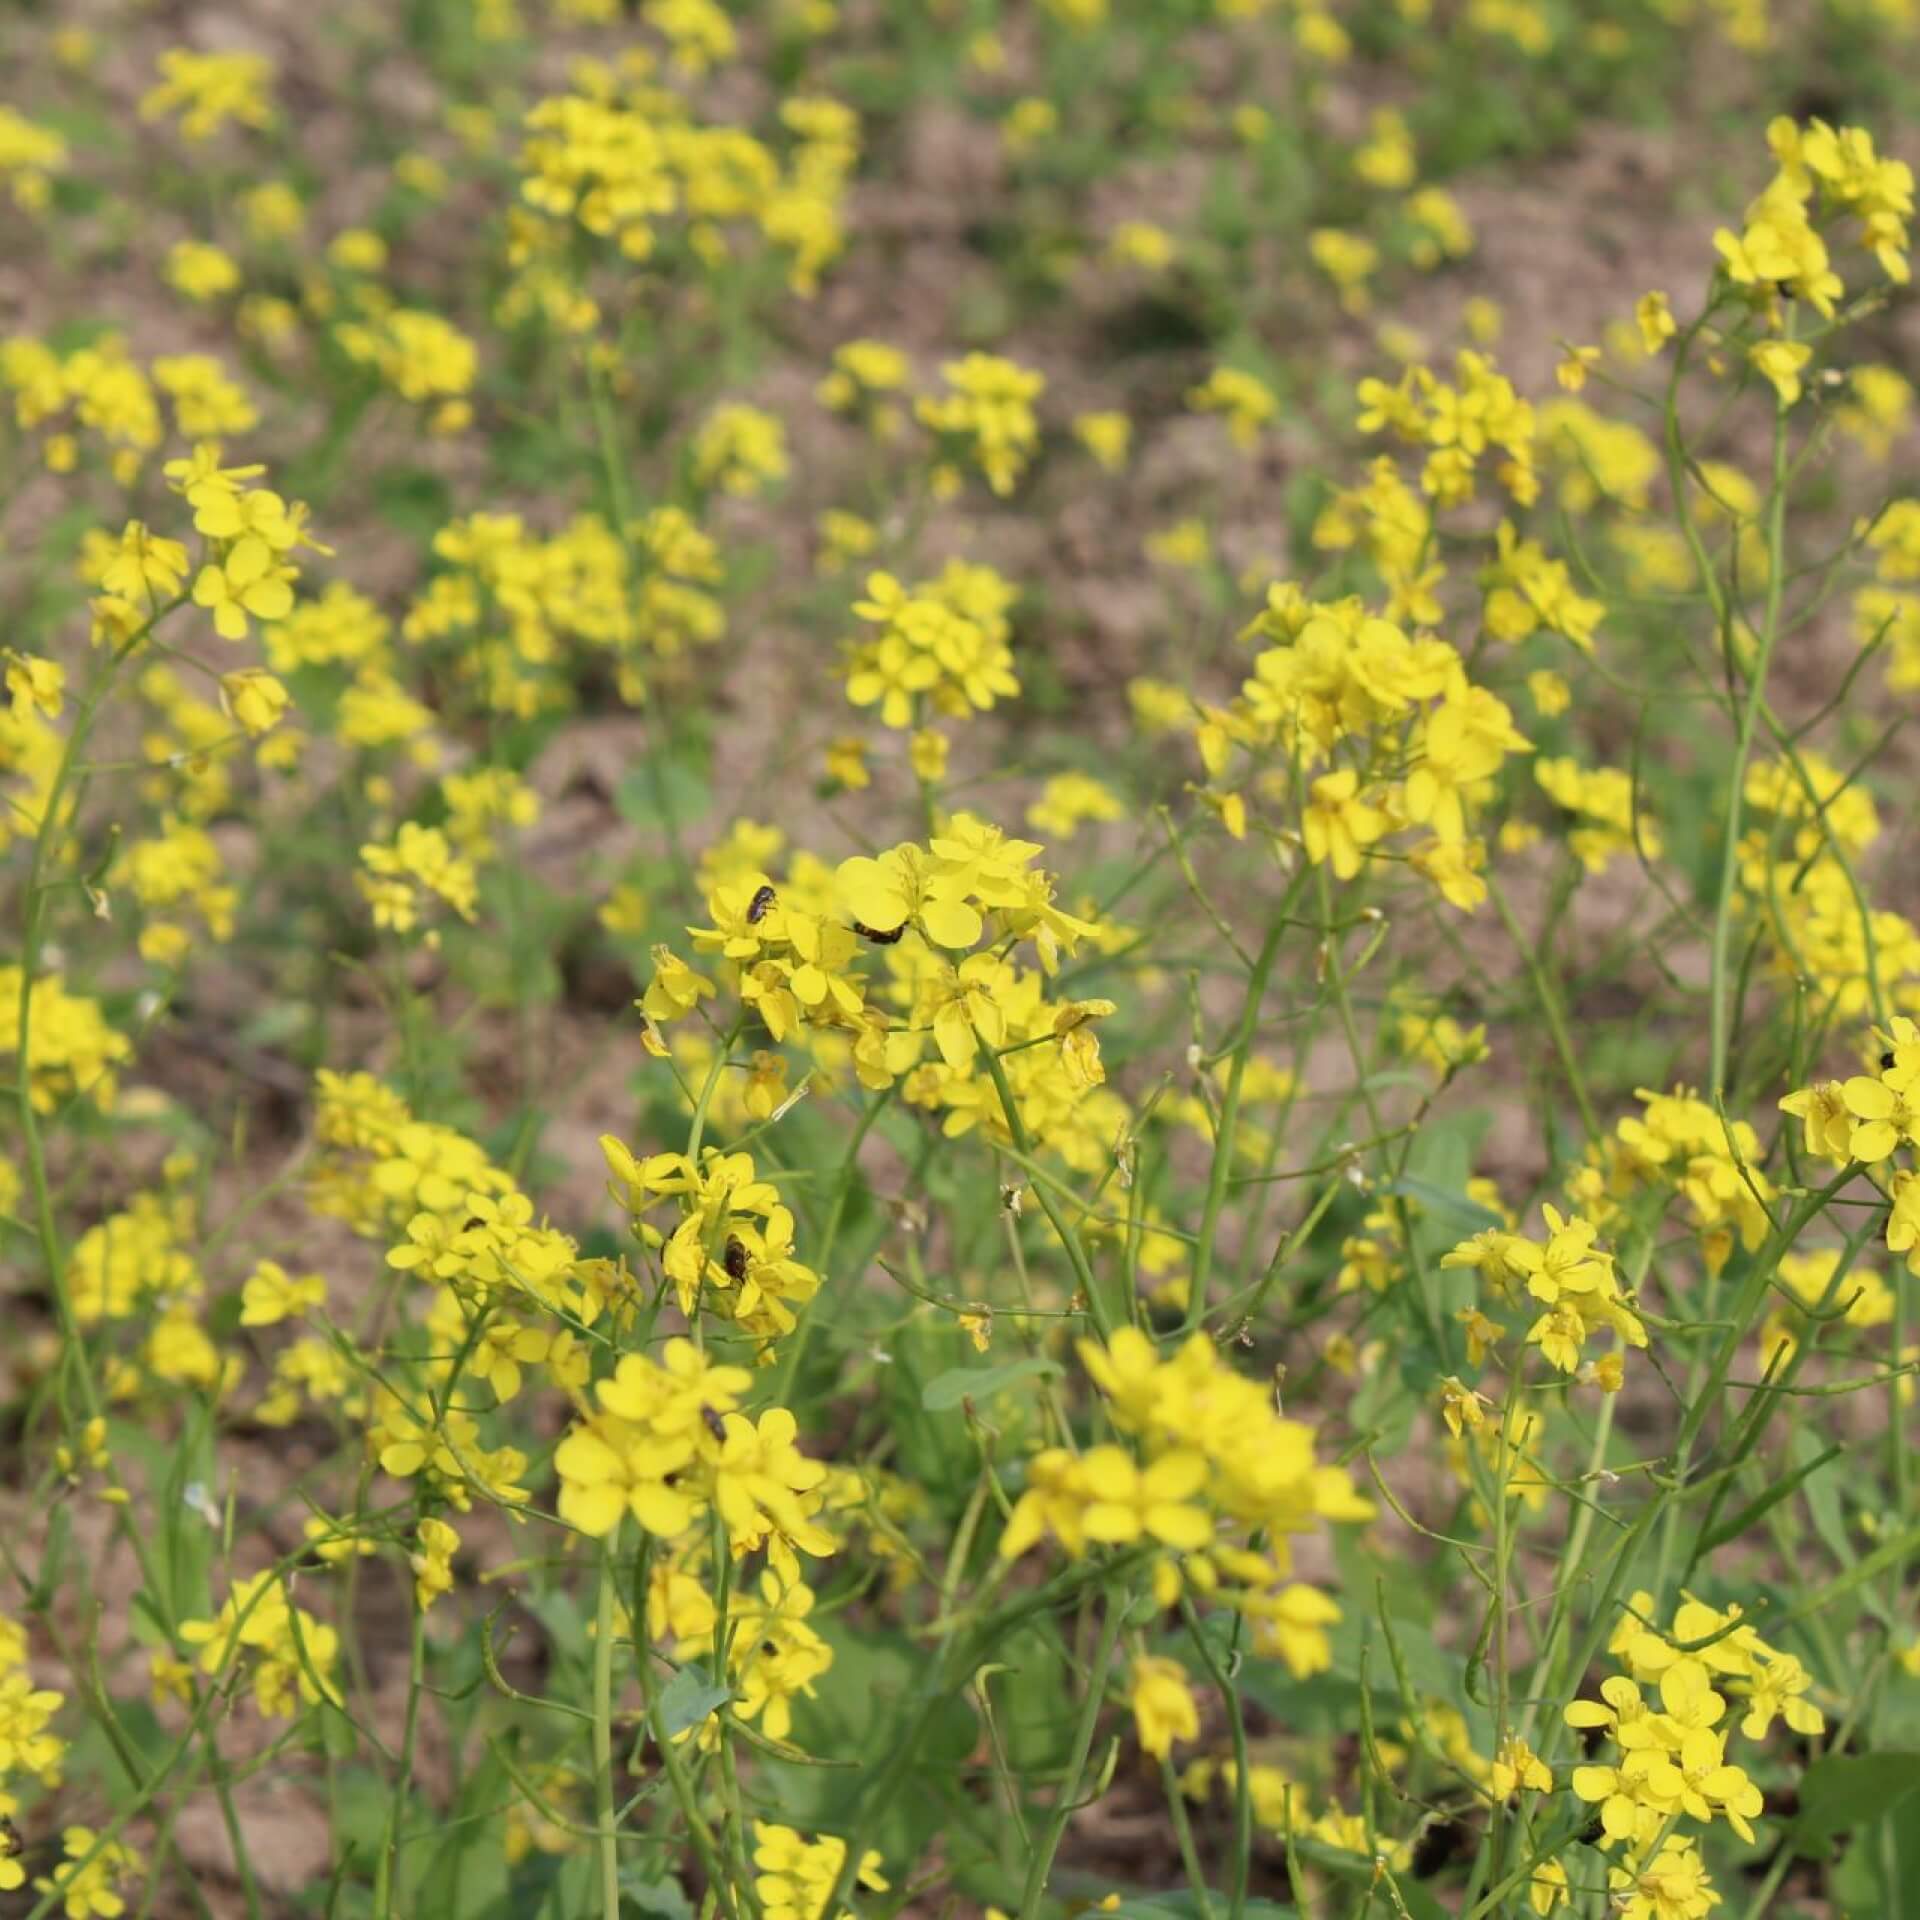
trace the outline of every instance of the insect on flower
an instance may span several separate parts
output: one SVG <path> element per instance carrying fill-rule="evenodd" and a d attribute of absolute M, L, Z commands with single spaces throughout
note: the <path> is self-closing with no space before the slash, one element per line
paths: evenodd
<path fill-rule="evenodd" d="M 884 931 L 875 929 L 858 921 L 849 921 L 852 930 L 863 938 L 875 944 L 890 945 L 898 943 L 905 932 L 905 923 L 895 929 Z"/>
<path fill-rule="evenodd" d="M 737 1236 L 730 1235 L 725 1245 L 722 1264 L 729 1277 L 736 1281 L 744 1280 L 747 1271 L 749 1255 L 744 1244 Z"/>
<path fill-rule="evenodd" d="M 719 1413 L 709 1405 L 703 1404 L 700 1409 L 701 1416 L 709 1432 L 718 1443 L 724 1443 L 726 1438 L 725 1425 Z"/>
<path fill-rule="evenodd" d="M 1456 1818 L 1442 1818 L 1426 1826 L 1416 1839 L 1411 1858 L 1411 1871 L 1416 1879 L 1428 1879 L 1439 1873 L 1464 1851 L 1473 1834 L 1467 1823 Z"/>
<path fill-rule="evenodd" d="M 745 918 L 748 924 L 757 924 L 776 903 L 777 897 L 775 889 L 770 884 L 763 884 L 755 892 L 745 912 Z"/>

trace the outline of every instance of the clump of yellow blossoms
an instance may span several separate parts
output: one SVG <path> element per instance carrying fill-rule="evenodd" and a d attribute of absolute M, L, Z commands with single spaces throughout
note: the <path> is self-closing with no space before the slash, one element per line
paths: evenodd
<path fill-rule="evenodd" d="M 1512 1303 L 1522 1289 L 1546 1309 L 1530 1325 L 1525 1338 L 1559 1372 L 1571 1375 L 1581 1371 L 1583 1346 L 1599 1331 L 1614 1335 L 1614 1352 L 1601 1362 L 1598 1379 L 1612 1390 L 1621 1385 L 1620 1351 L 1648 1345 L 1646 1329 L 1621 1285 L 1612 1257 L 1596 1246 L 1596 1226 L 1582 1218 L 1565 1219 L 1550 1205 L 1543 1209 L 1548 1232 L 1544 1244 L 1513 1233 L 1490 1228 L 1443 1255 L 1440 1265 L 1471 1269 L 1499 1302 Z"/>
<path fill-rule="evenodd" d="M 1658 1913 L 1704 1913 L 1718 1898 L 1694 1854 L 1698 1836 L 1675 1832 L 1676 1821 L 1724 1821 L 1749 1845 L 1755 1838 L 1751 1822 L 1762 1810 L 1763 1796 L 1742 1768 L 1726 1759 L 1729 1706 L 1745 1704 L 1738 1730 L 1749 1740 L 1763 1740 L 1778 1719 L 1803 1738 L 1824 1732 L 1824 1714 L 1808 1697 L 1812 1680 L 1797 1657 L 1767 1645 L 1735 1608 L 1723 1613 L 1689 1597 L 1676 1610 L 1668 1637 L 1649 1624 L 1650 1594 L 1633 1594 L 1607 1649 L 1627 1670 L 1602 1681 L 1599 1700 L 1578 1700 L 1564 1710 L 1568 1725 L 1606 1735 L 1618 1750 L 1613 1763 L 1575 1766 L 1569 1783 L 1577 1797 L 1599 1807 L 1602 1848 L 1623 1850 L 1609 1877 L 1612 1887 L 1653 1897 Z M 1657 1690 L 1657 1707 L 1643 1690 Z"/>
<path fill-rule="evenodd" d="M 882 723 L 897 730 L 920 724 L 929 715 L 963 717 L 1019 695 L 1020 683 L 1013 670 L 1008 615 L 1017 591 L 991 568 L 953 561 L 934 579 L 908 587 L 888 573 L 873 573 L 866 582 L 866 597 L 854 604 L 855 615 L 876 631 L 849 644 L 843 668 L 848 699 L 858 707 L 878 707 Z"/>
<path fill-rule="evenodd" d="M 180 1637 L 188 1646 L 199 1647 L 201 1672 L 213 1677 L 243 1666 L 249 1671 L 256 1705 L 263 1717 L 294 1714 L 300 1702 L 339 1701 L 331 1676 L 340 1653 L 337 1631 L 291 1603 L 285 1583 L 270 1571 L 236 1581 L 217 1615 L 181 1622 Z"/>
<path fill-rule="evenodd" d="M 1008 495 L 1038 450 L 1039 428 L 1033 405 L 1045 388 L 1044 376 L 1005 358 L 976 352 L 942 366 L 941 373 L 949 392 L 917 401 L 917 417 L 936 433 L 964 447 L 979 466 L 995 494 Z"/>
<path fill-rule="evenodd" d="M 1188 1585 L 1241 1611 L 1253 1625 L 1255 1645 L 1282 1658 L 1298 1676 L 1320 1671 L 1331 1661 L 1324 1628 L 1340 1616 L 1326 1596 L 1288 1584 L 1291 1536 L 1311 1531 L 1324 1521 L 1363 1521 L 1373 1513 L 1344 1470 L 1315 1462 L 1312 1429 L 1280 1417 L 1259 1385 L 1225 1365 L 1209 1340 L 1197 1334 L 1164 1360 L 1140 1331 L 1123 1327 L 1104 1344 L 1083 1340 L 1078 1351 L 1116 1429 L 1139 1446 L 1103 1445 L 1076 1455 L 1058 1447 L 1043 1450 L 1028 1464 L 1028 1482 L 1001 1537 L 1000 1553 L 1013 1559 L 1050 1536 L 1075 1558 L 1098 1546 L 1151 1547 L 1156 1596 L 1167 1605 Z"/>

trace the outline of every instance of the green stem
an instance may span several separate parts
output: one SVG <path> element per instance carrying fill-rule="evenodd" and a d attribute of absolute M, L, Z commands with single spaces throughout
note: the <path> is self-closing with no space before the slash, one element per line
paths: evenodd
<path fill-rule="evenodd" d="M 600 1559 L 593 1674 L 593 1716 L 592 1739 L 601 1912 L 604 1920 L 619 1920 L 619 1863 L 612 1752 L 612 1688 L 616 1587 L 611 1546 L 603 1544 Z"/>
<path fill-rule="evenodd" d="M 1589 1140 L 1598 1141 L 1603 1135 L 1571 1037 L 1556 987 L 1547 972 L 1541 951 L 1526 937 L 1498 881 L 1490 873 L 1486 877 L 1489 898 L 1523 962 Z"/>
<path fill-rule="evenodd" d="M 1089 1261 L 1077 1233 L 1069 1228 L 1046 1184 L 1036 1181 L 1033 1190 L 1072 1267 L 1086 1302 L 1087 1310 L 1103 1340 L 1109 1337 L 1113 1327 L 1099 1296 Z M 1031 1156 L 1034 1151 L 998 1053 L 976 1034 L 979 1055 L 986 1061 L 1013 1144 L 1021 1154 Z M 1132 1302 L 1127 1302 L 1127 1316 L 1132 1317 Z"/>
<path fill-rule="evenodd" d="M 1229 1894 L 1229 1920 L 1242 1920 L 1246 1907 L 1253 1841 L 1252 1803 L 1249 1753 L 1244 1716 L 1238 1690 L 1202 1631 L 1201 1624 L 1190 1598 L 1181 1598 L 1181 1614 L 1190 1637 L 1227 1711 L 1235 1769 L 1234 1798 L 1234 1846 Z"/>
<path fill-rule="evenodd" d="M 1232 1169 L 1244 1074 L 1258 1027 L 1259 1016 L 1281 941 L 1289 923 L 1289 912 L 1310 870 L 1304 860 L 1290 881 L 1254 960 L 1233 1041 L 1229 1074 L 1215 1140 L 1208 1185 L 1186 1306 L 1184 1330 L 1189 1334 L 1197 1328 L 1205 1312 L 1218 1229 Z"/>
<path fill-rule="evenodd" d="M 425 1659 L 424 1610 L 416 1600 L 413 1609 L 407 1698 L 401 1747 L 376 1876 L 374 1910 L 378 1920 L 389 1920 L 392 1912 L 403 1813 L 408 1803 L 418 1725 L 419 1707 L 423 1692 Z"/>
<path fill-rule="evenodd" d="M 1075 1807 L 1104 1701 L 1106 1681 L 1126 1610 L 1125 1597 L 1109 1593 L 1089 1674 L 1083 1709 L 1057 1798 L 1040 1843 L 1031 1856 L 1023 1891 L 1019 1920 L 1036 1920 L 1054 1859 Z"/>
<path fill-rule="evenodd" d="M 1777 402 L 1773 428 L 1771 488 L 1767 505 L 1766 538 L 1769 565 L 1763 622 L 1740 714 L 1724 812 L 1722 858 L 1710 952 L 1710 1062 L 1707 1098 L 1715 1103 L 1724 1098 L 1729 1029 L 1728 956 L 1739 866 L 1739 840 L 1746 771 L 1764 703 L 1765 689 L 1779 628 L 1785 577 L 1784 524 L 1787 494 L 1787 408 Z M 1732 621 L 1723 622 L 1731 673 L 1735 631 Z M 1792 337 L 1790 310 L 1786 337 Z"/>

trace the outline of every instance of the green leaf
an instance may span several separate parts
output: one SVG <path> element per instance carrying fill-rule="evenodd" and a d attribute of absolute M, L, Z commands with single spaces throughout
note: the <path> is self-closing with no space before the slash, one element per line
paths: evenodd
<path fill-rule="evenodd" d="M 448 483 L 429 469 L 398 463 L 374 474 L 372 485 L 373 503 L 381 519 L 425 544 L 454 512 Z"/>
<path fill-rule="evenodd" d="M 661 831 L 670 823 L 683 827 L 704 817 L 712 807 L 712 788 L 704 773 L 684 759 L 659 756 L 622 776 L 614 795 L 616 810 L 632 825 Z"/>
<path fill-rule="evenodd" d="M 875 1770 L 897 1753 L 903 1735 L 915 1717 L 927 1659 L 925 1649 L 897 1633 L 859 1629 L 836 1617 L 818 1625 L 835 1654 L 830 1683 L 795 1703 L 794 1743 L 812 1755 L 859 1760 L 860 1771 L 794 1766 L 762 1755 L 755 1760 L 755 1777 L 774 1818 L 806 1830 L 846 1831 L 858 1812 Z M 885 1811 L 866 1838 L 889 1861 L 917 1859 L 935 1833 L 950 1833 L 971 1792 L 960 1771 L 979 1740 L 978 1719 L 967 1700 L 955 1693 L 937 1703 Z"/>
<path fill-rule="evenodd" d="M 685 1892 L 678 1882 L 670 1878 L 658 1879 L 635 1867 L 622 1869 L 619 1878 L 619 1891 L 623 1901 L 645 1914 L 659 1916 L 659 1920 L 694 1920 L 694 1910 Z"/>
<path fill-rule="evenodd" d="M 1023 1628 L 995 1647 L 991 1670 L 983 1685 L 1012 1768 L 1022 1774 L 1064 1770 L 1071 1750 L 1074 1720 L 1069 1661 L 1050 1632 L 1037 1625 Z"/>
<path fill-rule="evenodd" d="M 1358 1854 L 1308 1838 L 1296 1836 L 1295 1849 L 1302 1860 L 1321 1867 L 1336 1877 L 1371 1887 L 1375 1878 L 1375 1862 Z M 1447 1920 L 1446 1911 L 1427 1889 L 1403 1874 L 1396 1881 L 1401 1900 L 1411 1920 Z"/>
<path fill-rule="evenodd" d="M 1798 1604 L 1787 1617 L 1788 1623 L 1804 1619 L 1822 1610 L 1834 1601 L 1875 1578 L 1888 1567 L 1902 1562 L 1920 1546 L 1920 1523 L 1888 1540 L 1839 1576 L 1826 1583 Z"/>
<path fill-rule="evenodd" d="M 1451 1191 L 1418 1177 L 1406 1176 L 1386 1184 L 1384 1191 L 1411 1199 L 1427 1214 L 1442 1217 L 1459 1224 L 1465 1234 L 1504 1227 L 1504 1220 L 1490 1209 L 1471 1199 L 1465 1193 Z"/>
<path fill-rule="evenodd" d="M 1846 1450 L 1843 1444 L 1836 1443 L 1773 1484 L 1731 1517 L 1715 1526 L 1697 1545 L 1694 1556 L 1697 1561 L 1718 1547 L 1738 1538 L 1828 1462 Z M 1811 1488 L 1808 1502 L 1813 1505 Z M 1818 1519 L 1818 1506 L 1814 1510 Z"/>
<path fill-rule="evenodd" d="M 1821 1843 L 1833 1837 L 1871 1825 L 1920 1790 L 1920 1752 L 1889 1752 L 1857 1755 L 1833 1755 L 1819 1761 L 1807 1770 L 1800 1783 L 1800 1812 L 1790 1835 L 1796 1851 L 1818 1851 Z"/>
<path fill-rule="evenodd" d="M 598 1865 L 592 1848 L 583 1848 L 560 1859 L 553 1879 L 546 1889 L 544 1902 L 534 1911 L 534 1920 L 576 1920 L 594 1910 L 594 1885 Z"/>
<path fill-rule="evenodd" d="M 122 1741 L 130 1752 L 123 1755 L 98 1722 L 89 1722 L 80 1730 L 70 1748 L 70 1766 L 104 1785 L 109 1803 L 119 1812 L 144 1804 L 142 1778 L 130 1778 L 128 1765 L 136 1766 L 144 1777 L 157 1777 L 173 1744 L 146 1700 L 113 1701 L 113 1715 Z"/>
<path fill-rule="evenodd" d="M 656 1703 L 663 1736 L 671 1738 L 699 1724 L 733 1697 L 731 1687 L 714 1684 L 701 1669 L 690 1665 L 680 1669 L 667 1684 Z"/>
<path fill-rule="evenodd" d="M 1805 1492 L 1806 1504 L 1816 1530 L 1842 1568 L 1852 1568 L 1859 1556 L 1847 1533 L 1847 1525 L 1842 1503 L 1842 1475 L 1828 1475 L 1806 1481 Z M 1793 1434 L 1793 1458 L 1797 1468 L 1806 1473 L 1816 1471 L 1809 1464 L 1823 1453 L 1819 1437 L 1809 1429 L 1799 1428 Z M 1837 1443 L 1827 1452 L 1836 1454 L 1845 1448 Z"/>
<path fill-rule="evenodd" d="M 1037 1356 L 1028 1356 L 1005 1363 L 983 1367 L 959 1367 L 946 1370 L 927 1382 L 922 1391 L 922 1406 L 929 1411 L 946 1411 L 959 1407 L 965 1399 L 981 1400 L 1002 1391 L 1023 1379 L 1056 1376 L 1061 1370 L 1057 1364 Z"/>

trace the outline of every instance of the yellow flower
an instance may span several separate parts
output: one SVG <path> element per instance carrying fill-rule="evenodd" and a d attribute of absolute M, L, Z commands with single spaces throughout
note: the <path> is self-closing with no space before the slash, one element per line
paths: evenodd
<path fill-rule="evenodd" d="M 1502 1742 L 1491 1765 L 1488 1783 L 1496 1799 L 1504 1801 L 1522 1788 L 1539 1792 L 1552 1792 L 1554 1783 L 1551 1771 L 1536 1755 L 1525 1740 L 1515 1734 Z"/>
<path fill-rule="evenodd" d="M 1438 1391 L 1442 1416 L 1450 1432 L 1457 1438 L 1468 1428 L 1476 1432 L 1486 1424 L 1487 1417 L 1485 1397 L 1450 1375 L 1443 1378 L 1439 1384 Z"/>
<path fill-rule="evenodd" d="M 865 743 L 857 736 L 839 736 L 829 742 L 825 753 L 824 770 L 829 780 L 849 791 L 863 790 L 871 784 L 871 775 L 865 762 Z"/>
<path fill-rule="evenodd" d="M 195 580 L 192 597 L 196 604 L 212 612 L 216 629 L 223 638 L 236 641 L 244 639 L 249 631 L 248 616 L 268 621 L 284 619 L 293 609 L 292 569 L 281 562 L 268 542 L 251 533 L 234 542 L 223 560 L 204 565 Z"/>
<path fill-rule="evenodd" d="M 1253 374 L 1230 367 L 1216 367 L 1205 382 L 1188 392 L 1187 403 L 1198 411 L 1222 413 L 1235 444 L 1246 451 L 1256 446 L 1261 430 L 1277 416 L 1279 401 L 1270 386 Z"/>
<path fill-rule="evenodd" d="M 160 57 L 161 82 L 140 101 L 141 117 L 152 119 L 179 112 L 182 132 L 191 142 L 206 139 L 230 121 L 254 128 L 266 127 L 272 116 L 267 93 L 273 78 L 273 66 L 264 56 L 248 53 L 196 53 L 180 47 L 163 51 Z"/>
<path fill-rule="evenodd" d="M 217 247 L 209 244 L 184 240 L 176 243 L 168 254 L 166 272 L 169 283 L 188 298 L 200 303 L 208 302 L 239 287 L 241 277 L 239 269 L 230 257 Z"/>
<path fill-rule="evenodd" d="M 1703 1920 L 1721 1900 L 1695 1850 L 1696 1843 L 1692 1835 L 1668 1836 L 1651 1860 L 1631 1857 L 1624 1863 L 1610 1868 L 1607 1879 L 1622 1920 Z"/>
<path fill-rule="evenodd" d="M 1569 1903 L 1568 1879 L 1565 1869 L 1558 1860 L 1549 1860 L 1535 1869 L 1529 1884 L 1529 1903 L 1534 1913 L 1544 1920 L 1558 1907 Z"/>
<path fill-rule="evenodd" d="M 1920 1143 L 1920 1119 L 1906 1097 L 1875 1077 L 1853 1076 L 1841 1085 L 1841 1097 L 1853 1123 L 1848 1145 L 1851 1158 L 1865 1164 L 1875 1164 L 1887 1158 L 1902 1142 Z"/>
<path fill-rule="evenodd" d="M 1851 1143 L 1854 1123 L 1841 1081 L 1825 1081 L 1782 1097 L 1778 1104 L 1781 1110 L 1803 1121 L 1805 1151 L 1841 1166 L 1853 1158 Z"/>
<path fill-rule="evenodd" d="M 62 1830 L 62 1845 L 66 1858 L 54 1867 L 50 1875 L 35 1878 L 35 1889 L 58 1896 L 70 1920 L 113 1920 L 128 1909 L 119 1887 L 143 1870 L 144 1860 L 134 1848 L 118 1840 L 105 1839 L 90 1828 L 75 1825 Z"/>
<path fill-rule="evenodd" d="M 1082 1455 L 1081 1465 L 1089 1497 L 1083 1522 L 1088 1540 L 1120 1545 L 1147 1537 L 1184 1551 L 1200 1547 L 1211 1537 L 1212 1527 L 1204 1508 L 1189 1503 L 1206 1483 L 1206 1462 L 1200 1454 L 1181 1450 L 1168 1453 L 1143 1470 L 1118 1446 L 1100 1446 Z"/>
<path fill-rule="evenodd" d="M 262 1260 L 243 1285 L 240 1325 L 258 1327 L 276 1324 L 289 1317 L 302 1317 L 311 1309 L 325 1305 L 328 1287 L 323 1276 L 314 1272 L 295 1278 L 275 1262 Z"/>
<path fill-rule="evenodd" d="M 980 941 L 983 925 L 979 912 L 964 900 L 955 882 L 931 873 L 918 849 L 905 844 L 877 857 L 855 856 L 841 863 L 835 874 L 835 896 L 858 930 L 882 937 L 896 933 L 912 920 L 938 945 L 952 949 L 968 948 Z"/>
<path fill-rule="evenodd" d="M 1663 291 L 1653 290 L 1642 296 L 1635 306 L 1635 319 L 1645 351 L 1649 355 L 1656 354 L 1678 331 L 1667 296 Z"/>
<path fill-rule="evenodd" d="M 1072 428 L 1075 436 L 1102 468 L 1111 473 L 1121 471 L 1127 463 L 1132 439 L 1132 422 L 1125 413 L 1116 410 L 1083 412 L 1075 417 Z"/>
<path fill-rule="evenodd" d="M 418 1548 L 409 1558 L 415 1577 L 416 1603 L 423 1612 L 441 1595 L 451 1590 L 453 1583 L 452 1558 L 461 1543 L 456 1529 L 443 1520 L 429 1516 L 421 1519 L 417 1531 Z"/>
<path fill-rule="evenodd" d="M 1338 1604 L 1318 1589 L 1299 1582 L 1286 1585 L 1272 1596 L 1257 1596 L 1241 1604 L 1254 1621 L 1256 1647 L 1262 1654 L 1280 1658 L 1297 1680 L 1330 1670 L 1333 1662 L 1332 1642 L 1326 1630 L 1342 1618 Z"/>
<path fill-rule="evenodd" d="M 1147 221 L 1127 220 L 1121 222 L 1108 237 L 1107 256 L 1117 264 L 1135 266 L 1150 272 L 1159 271 L 1170 265 L 1176 255 L 1173 237 L 1163 228 Z"/>
<path fill-rule="evenodd" d="M 608 1416 L 593 1424 L 575 1426 L 557 1448 L 553 1463 L 562 1483 L 557 1507 L 562 1519 L 590 1536 L 603 1537 L 615 1532 L 628 1513 L 650 1533 L 670 1538 L 690 1526 L 698 1510 L 695 1501 L 671 1482 L 694 1454 L 690 1434 L 665 1437 Z"/>
<path fill-rule="evenodd" d="M 256 738 L 267 734 L 281 722 L 291 701 L 285 686 L 274 676 L 260 669 L 243 669 L 222 676 L 220 682 L 222 703 L 246 732 Z"/>
<path fill-rule="evenodd" d="M 915 410 L 921 421 L 936 433 L 967 441 L 993 492 L 1008 495 L 1039 446 L 1039 425 L 1032 406 L 1045 387 L 1044 375 L 1001 357 L 975 352 L 941 366 L 942 377 L 952 391 L 947 395 L 920 399 Z"/>
<path fill-rule="evenodd" d="M 699 484 L 745 498 L 786 477 L 789 469 L 784 426 L 777 418 L 749 405 L 729 404 L 716 409 L 700 427 L 693 444 L 693 469 Z"/>
<path fill-rule="evenodd" d="M 1563 349 L 1562 356 L 1555 369 L 1557 383 L 1564 391 L 1579 392 L 1585 387 L 1589 368 L 1599 364 L 1604 354 L 1599 346 L 1567 344 Z"/>
<path fill-rule="evenodd" d="M 948 737 L 935 728 L 922 728 L 915 731 L 909 740 L 909 760 L 917 780 L 926 786 L 938 786 L 946 780 L 949 751 Z"/>
<path fill-rule="evenodd" d="M 1782 409 L 1795 405 L 1803 393 L 1801 375 L 1812 356 L 1812 346 L 1802 342 L 1769 340 L 1757 343 L 1749 351 L 1749 362 L 1774 386 Z"/>
<path fill-rule="evenodd" d="M 64 703 L 65 671 L 58 663 L 7 647 L 0 655 L 5 661 L 5 682 L 13 714 L 17 720 L 38 714 L 54 720 L 60 716 Z"/>
<path fill-rule="evenodd" d="M 691 1013 L 701 1000 L 713 998 L 715 990 L 711 982 L 697 973 L 667 946 L 659 945 L 653 948 L 654 973 L 641 1002 L 642 1009 L 650 1020 L 663 1023 Z"/>
<path fill-rule="evenodd" d="M 1175 1742 L 1195 1741 L 1199 1734 L 1198 1708 L 1184 1668 L 1174 1659 L 1143 1655 L 1133 1661 L 1130 1676 L 1130 1702 L 1142 1751 L 1155 1758 L 1167 1759 Z"/>
<path fill-rule="evenodd" d="M 1388 815 L 1362 797 L 1358 772 L 1348 767 L 1314 780 L 1303 818 L 1303 834 L 1309 858 L 1316 864 L 1330 863 L 1337 878 L 1351 880 L 1361 869 L 1363 851 L 1392 829 Z"/>
<path fill-rule="evenodd" d="M 102 569 L 98 581 L 105 591 L 139 606 L 174 597 L 182 588 L 189 560 L 184 545 L 155 536 L 138 520 L 127 522 L 119 538 L 118 549 Z"/>

